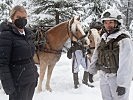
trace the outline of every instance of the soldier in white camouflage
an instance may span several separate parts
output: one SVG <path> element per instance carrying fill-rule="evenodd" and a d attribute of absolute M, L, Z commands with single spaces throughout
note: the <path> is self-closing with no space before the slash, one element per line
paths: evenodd
<path fill-rule="evenodd" d="M 98 70 L 100 73 L 100 84 L 102 96 L 103 100 L 129 100 L 129 92 L 131 84 L 131 82 L 133 74 L 133 60 L 132 62 L 133 56 L 133 50 L 131 37 L 128 31 L 122 26 L 124 26 L 123 24 L 122 13 L 119 11 L 115 9 L 107 9 L 102 13 L 101 20 L 103 24 L 104 28 L 104 32 L 102 36 L 101 37 L 101 41 L 95 49 L 91 60 L 91 64 L 89 68 L 89 72 L 94 75 L 95 74 L 96 74 Z"/>

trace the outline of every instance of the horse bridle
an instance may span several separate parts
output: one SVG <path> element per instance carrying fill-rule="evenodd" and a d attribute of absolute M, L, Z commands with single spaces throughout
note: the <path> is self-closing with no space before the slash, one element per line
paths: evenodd
<path fill-rule="evenodd" d="M 85 35 L 78 38 L 71 30 L 71 28 L 70 19 L 68 22 L 68 36 L 69 36 L 71 40 L 71 42 L 73 37 L 77 39 L 77 41 L 81 41 L 83 39 L 88 35 L 86 33 Z M 71 34 L 71 35 L 70 36 L 70 34 Z"/>

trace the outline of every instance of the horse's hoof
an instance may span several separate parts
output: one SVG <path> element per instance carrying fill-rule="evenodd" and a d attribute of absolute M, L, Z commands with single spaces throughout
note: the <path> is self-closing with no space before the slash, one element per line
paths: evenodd
<path fill-rule="evenodd" d="M 37 88 L 37 93 L 38 93 L 42 92 L 42 88 Z"/>
<path fill-rule="evenodd" d="M 50 88 L 46 88 L 47 91 L 52 92 L 52 89 Z"/>

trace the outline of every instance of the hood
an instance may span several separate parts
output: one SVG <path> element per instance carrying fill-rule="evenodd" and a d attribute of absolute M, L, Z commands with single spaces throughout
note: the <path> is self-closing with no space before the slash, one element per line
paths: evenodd
<path fill-rule="evenodd" d="M 115 34 L 111 34 L 108 36 L 107 37 L 107 33 L 104 33 L 101 38 L 103 38 L 105 40 L 109 41 L 109 40 L 114 38 L 115 40 L 119 35 L 124 34 L 128 35 L 131 39 L 131 36 L 129 32 L 124 28 L 121 28 L 120 31 L 116 32 Z"/>
<path fill-rule="evenodd" d="M 10 31 L 16 34 L 19 34 L 20 35 L 17 29 L 15 26 L 13 26 L 15 25 L 10 22 L 9 22 L 5 21 L 7 22 L 2 22 L 0 25 L 0 32 Z"/>
<path fill-rule="evenodd" d="M 2 22 L 0 25 L 0 32 L 7 31 L 11 30 L 12 29 L 11 25 L 12 27 L 11 23 L 7 22 Z"/>

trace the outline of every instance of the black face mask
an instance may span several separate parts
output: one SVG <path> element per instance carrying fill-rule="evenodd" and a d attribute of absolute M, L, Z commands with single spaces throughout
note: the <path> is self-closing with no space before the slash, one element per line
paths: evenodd
<path fill-rule="evenodd" d="M 23 18 L 18 18 L 20 19 L 16 19 L 14 22 L 14 23 L 16 26 L 17 27 L 20 29 L 22 29 L 26 26 L 27 22 L 27 19 Z"/>

